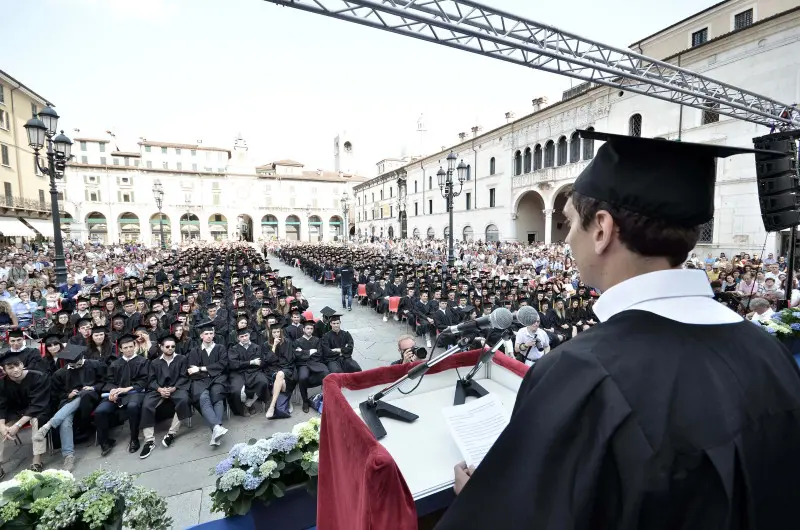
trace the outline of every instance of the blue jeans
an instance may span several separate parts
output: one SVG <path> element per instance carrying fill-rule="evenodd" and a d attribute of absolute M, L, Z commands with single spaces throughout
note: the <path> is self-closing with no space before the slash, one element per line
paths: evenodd
<path fill-rule="evenodd" d="M 224 410 L 224 400 L 220 400 L 215 403 L 212 403 L 209 390 L 206 390 L 201 393 L 198 402 L 201 414 L 212 430 L 217 425 L 222 425 Z"/>
<path fill-rule="evenodd" d="M 341 286 L 342 296 L 342 303 L 343 307 L 348 307 L 348 308 L 352 306 L 353 294 L 353 288 L 351 284 Z M 347 302 L 347 304 L 344 303 Z"/>
<path fill-rule="evenodd" d="M 64 457 L 74 454 L 73 427 L 73 421 L 75 412 L 79 409 L 81 398 L 76 397 L 59 409 L 49 421 L 50 425 L 54 428 L 58 428 L 61 441 L 61 452 Z"/>

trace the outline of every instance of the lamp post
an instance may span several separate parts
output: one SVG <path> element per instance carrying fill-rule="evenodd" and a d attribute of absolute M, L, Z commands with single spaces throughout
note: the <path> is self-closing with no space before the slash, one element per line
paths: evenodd
<path fill-rule="evenodd" d="M 448 236 L 448 271 L 453 267 L 455 259 L 454 255 L 453 224 L 453 198 L 460 195 L 466 176 L 467 168 L 462 159 L 456 167 L 457 156 L 451 151 L 447 158 L 447 171 L 440 167 L 437 176 L 439 186 L 443 197 L 447 202 L 447 209 L 449 213 Z M 457 177 L 459 187 L 457 192 L 454 188 L 455 184 L 453 178 L 455 172 Z"/>
<path fill-rule="evenodd" d="M 343 216 L 343 221 L 344 225 L 342 229 L 342 234 L 343 244 L 346 244 L 348 237 L 345 231 L 349 232 L 349 193 L 345 190 L 340 200 Z"/>
<path fill-rule="evenodd" d="M 26 122 L 25 127 L 29 143 L 34 152 L 36 166 L 42 172 L 48 175 L 50 184 L 51 210 L 54 234 L 55 256 L 55 267 L 56 281 L 59 286 L 66 283 L 67 277 L 62 238 L 58 202 L 58 193 L 56 187 L 56 179 L 63 178 L 66 164 L 71 158 L 71 151 L 72 141 L 61 132 L 56 136 L 59 115 L 48 105 L 40 111 L 37 115 Z M 46 146 L 47 166 L 42 165 L 39 154 L 41 149 Z"/>
<path fill-rule="evenodd" d="M 310 218 L 312 214 L 311 213 L 311 206 L 307 205 L 305 210 L 305 214 L 307 221 L 308 241 L 310 242 L 312 241 L 311 236 L 311 223 Z"/>
<path fill-rule="evenodd" d="M 162 250 L 166 249 L 166 245 L 164 232 L 162 208 L 164 195 L 163 186 L 159 179 L 155 179 L 153 185 L 152 189 L 159 213 L 159 222 L 160 244 Z"/>

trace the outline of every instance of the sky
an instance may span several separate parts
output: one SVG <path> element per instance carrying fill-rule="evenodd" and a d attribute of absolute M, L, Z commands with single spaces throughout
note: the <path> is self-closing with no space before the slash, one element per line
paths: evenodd
<path fill-rule="evenodd" d="M 545 95 L 552 104 L 577 81 L 387 32 L 257 0 L 0 0 L 0 49 L 4 50 L 0 69 L 55 103 L 67 136 L 98 136 L 111 129 L 124 149 L 134 148 L 139 139 L 231 147 L 239 132 L 248 143 L 250 159 L 257 164 L 288 158 L 303 162 L 307 169 L 333 169 L 333 137 L 347 130 L 366 177 L 376 175 L 375 165 L 380 159 L 418 154 L 417 119 L 423 114 L 427 129 L 425 150 L 429 153 L 458 142 L 458 134 L 476 125 L 487 131 L 505 123 L 504 112 L 512 111 L 519 118 L 531 112 L 531 100 Z M 622 48 L 717 2 L 710 0 L 571 0 L 567 2 L 542 2 L 534 0 L 483 0 L 497 8 L 613 46 Z"/>

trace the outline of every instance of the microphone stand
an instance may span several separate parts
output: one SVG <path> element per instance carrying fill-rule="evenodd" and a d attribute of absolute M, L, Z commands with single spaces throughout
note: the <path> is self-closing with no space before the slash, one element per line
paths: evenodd
<path fill-rule="evenodd" d="M 416 420 L 419 416 L 403 409 L 382 401 L 384 397 L 399 387 L 403 382 L 421 377 L 432 367 L 454 354 L 464 350 L 468 343 L 462 338 L 459 342 L 434 358 L 411 368 L 404 376 L 375 394 L 369 396 L 366 401 L 359 403 L 359 410 L 363 419 L 377 440 L 381 439 L 387 435 L 380 418 L 384 417 L 410 423 Z"/>
<path fill-rule="evenodd" d="M 489 361 L 504 343 L 511 338 L 511 328 L 504 329 L 501 338 L 491 349 L 485 349 L 472 369 L 466 376 L 457 381 L 454 396 L 454 405 L 461 405 L 465 403 L 467 397 L 472 397 L 479 398 L 488 394 L 487 390 L 483 388 L 480 384 L 474 381 L 473 378 L 484 364 Z"/>

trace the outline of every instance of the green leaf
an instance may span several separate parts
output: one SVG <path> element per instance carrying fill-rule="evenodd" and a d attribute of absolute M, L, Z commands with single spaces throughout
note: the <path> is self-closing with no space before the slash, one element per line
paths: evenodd
<path fill-rule="evenodd" d="M 232 502 L 237 500 L 240 494 L 241 490 L 237 488 L 231 490 L 227 492 L 227 496 L 228 500 Z"/>
<path fill-rule="evenodd" d="M 285 469 L 286 465 L 283 461 L 279 461 L 278 463 L 277 461 L 277 468 L 276 466 L 277 471 L 283 471 L 281 470 Z"/>
<path fill-rule="evenodd" d="M 280 498 L 284 496 L 284 492 L 282 488 L 280 487 L 279 487 L 277 483 L 273 483 L 272 488 L 273 493 L 276 497 Z"/>
<path fill-rule="evenodd" d="M 7 489 L 3 492 L 3 497 L 12 500 L 23 490 L 18 486 L 14 486 Z"/>
<path fill-rule="evenodd" d="M 258 498 L 265 494 L 268 488 L 271 484 L 269 480 L 265 480 L 254 493 L 254 498 Z"/>
<path fill-rule="evenodd" d="M 251 507 L 251 498 L 247 496 L 241 496 L 235 501 L 233 505 L 234 511 L 237 515 L 246 515 L 249 511 Z"/>
<path fill-rule="evenodd" d="M 270 474 L 270 478 L 275 479 L 279 478 L 280 477 L 280 473 L 277 471 L 273 471 L 271 475 Z"/>
<path fill-rule="evenodd" d="M 297 449 L 296 449 L 292 451 L 285 457 L 285 462 L 289 463 L 292 462 L 296 461 L 302 458 L 303 454 L 301 450 Z"/>

